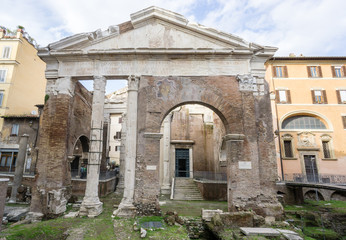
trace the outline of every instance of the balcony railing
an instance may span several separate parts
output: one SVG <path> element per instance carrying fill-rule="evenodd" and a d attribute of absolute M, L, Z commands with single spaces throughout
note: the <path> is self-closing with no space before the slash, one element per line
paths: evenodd
<path fill-rule="evenodd" d="M 289 174 L 285 174 L 285 181 L 290 182 L 310 183 L 318 183 L 335 184 L 339 184 L 341 185 L 346 184 L 346 175 L 323 174 L 314 174 L 316 175 L 311 174 L 305 175 L 307 174 L 296 173 L 293 173 Z"/>

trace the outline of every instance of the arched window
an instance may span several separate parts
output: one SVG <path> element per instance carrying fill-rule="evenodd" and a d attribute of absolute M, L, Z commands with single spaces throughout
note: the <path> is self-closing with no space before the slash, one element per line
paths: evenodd
<path fill-rule="evenodd" d="M 284 120 L 282 124 L 282 129 L 326 129 L 326 127 L 324 123 L 320 120 L 319 119 L 312 116 L 303 115 L 300 115 L 296 116 L 290 117 Z"/>

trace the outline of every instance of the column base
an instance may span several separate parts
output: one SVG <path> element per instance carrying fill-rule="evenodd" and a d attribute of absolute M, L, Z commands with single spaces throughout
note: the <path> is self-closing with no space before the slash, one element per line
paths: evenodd
<path fill-rule="evenodd" d="M 171 189 L 170 185 L 165 185 L 167 186 L 162 186 L 161 189 L 161 194 L 164 195 L 170 195 L 171 193 Z"/>
<path fill-rule="evenodd" d="M 83 199 L 83 201 L 80 208 L 79 212 L 79 216 L 86 216 L 90 218 L 96 217 L 97 216 L 101 214 L 103 210 L 103 203 L 99 201 L 97 202 L 92 202 L 84 201 Z"/>
<path fill-rule="evenodd" d="M 43 213 L 37 212 L 29 212 L 26 217 L 26 220 L 30 220 L 33 223 L 42 221 L 42 219 L 44 215 Z"/>
<path fill-rule="evenodd" d="M 241 203 L 235 204 L 230 206 L 228 210 L 231 212 L 236 211 L 247 211 L 251 210 L 255 212 L 257 214 L 263 217 L 271 216 L 275 217 L 276 220 L 281 220 L 283 215 L 283 208 L 280 202 L 275 200 L 269 201 L 247 201 L 245 200 Z"/>
<path fill-rule="evenodd" d="M 113 212 L 113 216 L 124 217 L 129 217 L 127 218 L 135 217 L 137 208 L 134 205 L 130 204 L 122 204 L 122 203 L 118 206 L 120 207 Z"/>

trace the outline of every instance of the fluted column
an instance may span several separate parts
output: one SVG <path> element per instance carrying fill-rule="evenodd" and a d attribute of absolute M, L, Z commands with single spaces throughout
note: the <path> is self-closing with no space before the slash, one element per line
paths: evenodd
<path fill-rule="evenodd" d="M 120 204 L 118 209 L 114 213 L 114 215 L 123 216 L 130 216 L 134 214 L 135 207 L 133 205 L 134 196 L 135 180 L 136 155 L 137 151 L 137 106 L 139 79 L 139 77 L 133 76 L 128 77 L 128 90 L 127 113 L 126 133 L 125 160 L 124 183 L 124 193 L 123 198 Z"/>
<path fill-rule="evenodd" d="M 90 144 L 89 157 L 87 169 L 87 180 L 85 194 L 80 210 L 80 215 L 83 216 L 94 217 L 99 215 L 102 211 L 102 202 L 100 202 L 98 194 L 99 177 L 100 171 L 100 166 L 102 155 L 103 126 L 104 118 L 104 101 L 106 82 L 106 78 L 102 76 L 94 76 L 94 89 L 93 93 L 92 114 L 91 123 Z"/>
<path fill-rule="evenodd" d="M 170 144 L 170 139 L 171 123 L 171 119 L 172 113 L 168 114 L 164 120 L 163 124 L 164 128 L 163 133 L 163 183 L 161 189 L 161 193 L 164 194 L 170 194 Z"/>

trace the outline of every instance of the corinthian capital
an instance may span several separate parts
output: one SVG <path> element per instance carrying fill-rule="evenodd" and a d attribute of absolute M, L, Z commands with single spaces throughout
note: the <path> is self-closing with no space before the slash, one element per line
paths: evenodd
<path fill-rule="evenodd" d="M 128 78 L 128 91 L 138 91 L 140 77 L 138 76 L 130 75 Z"/>

